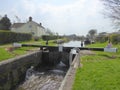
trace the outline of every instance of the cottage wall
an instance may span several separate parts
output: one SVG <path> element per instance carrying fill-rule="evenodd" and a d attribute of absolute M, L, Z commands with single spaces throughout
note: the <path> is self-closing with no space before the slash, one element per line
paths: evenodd
<path fill-rule="evenodd" d="M 12 28 L 11 31 L 21 33 L 28 33 L 32 34 L 32 35 L 37 37 L 41 37 L 41 36 L 46 34 L 45 31 L 45 29 L 38 24 L 33 21 L 30 21 L 20 27 L 18 28 Z"/>

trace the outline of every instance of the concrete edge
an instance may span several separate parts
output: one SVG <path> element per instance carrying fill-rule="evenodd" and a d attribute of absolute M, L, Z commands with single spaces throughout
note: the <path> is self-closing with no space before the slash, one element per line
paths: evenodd
<path fill-rule="evenodd" d="M 72 63 L 72 64 L 67 72 L 67 73 L 64 78 L 59 89 L 60 90 L 72 90 L 72 87 L 74 82 L 76 71 L 79 67 L 80 63 L 79 60 L 81 60 L 77 57 L 79 57 L 78 54 L 79 56 L 79 52 L 75 57 Z M 77 66 L 76 67 L 76 65 L 77 65 Z"/>

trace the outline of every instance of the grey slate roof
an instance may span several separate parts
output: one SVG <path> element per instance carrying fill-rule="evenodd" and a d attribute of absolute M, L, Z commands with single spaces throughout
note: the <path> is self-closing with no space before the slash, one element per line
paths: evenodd
<path fill-rule="evenodd" d="M 15 23 L 10 27 L 13 28 L 18 28 L 24 25 L 25 24 L 29 23 L 28 22 L 26 23 Z M 45 29 L 43 26 L 33 21 L 31 22 L 33 22 L 40 27 L 44 28 Z"/>
<path fill-rule="evenodd" d="M 15 23 L 10 27 L 13 28 L 18 28 L 24 25 L 26 23 Z"/>

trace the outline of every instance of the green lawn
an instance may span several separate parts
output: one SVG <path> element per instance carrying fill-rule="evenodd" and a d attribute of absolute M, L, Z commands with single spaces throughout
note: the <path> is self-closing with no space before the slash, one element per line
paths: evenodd
<path fill-rule="evenodd" d="M 107 46 L 108 43 L 106 42 L 104 43 L 98 43 L 87 45 L 87 47 L 103 47 L 103 48 Z"/>
<path fill-rule="evenodd" d="M 82 56 L 81 59 L 82 61 L 81 62 L 83 65 L 83 67 L 77 70 L 75 79 L 73 87 L 73 90 L 120 90 L 120 78 L 119 80 L 120 76 L 120 52 L 118 51 L 117 53 L 103 52 L 95 51 L 96 54 L 94 55 L 90 55 Z M 93 44 L 88 47 L 98 47 L 98 45 L 100 46 L 100 44 L 95 44 Z M 118 47 L 119 50 L 120 48 L 120 46 L 119 45 L 115 45 L 114 47 Z M 104 46 L 107 44 L 105 43 L 103 44 L 101 45 Z"/>
<path fill-rule="evenodd" d="M 31 50 L 37 49 L 34 47 L 23 47 L 13 50 L 15 51 L 10 52 L 6 50 L 7 48 L 12 47 L 12 44 L 7 44 L 5 45 L 0 45 L 0 61 L 1 61 L 11 58 L 21 55 L 27 53 Z M 33 41 L 21 42 L 19 43 L 24 44 L 32 44 L 41 45 L 45 45 L 46 43 L 47 42 L 42 40 L 36 41 L 35 41 L 31 40 Z M 57 44 L 53 43 L 53 40 L 50 40 L 48 45 L 52 46 L 55 45 Z"/>
<path fill-rule="evenodd" d="M 33 49 L 34 48 L 28 47 L 23 47 L 13 50 L 15 51 L 10 52 L 5 49 L 8 48 L 10 45 L 7 47 L 8 46 L 4 47 L 0 47 L 0 61 L 1 61 L 11 58 L 24 54 L 28 52 L 28 51 Z"/>
<path fill-rule="evenodd" d="M 25 42 L 21 42 L 19 43 L 25 44 L 29 44 L 42 45 L 46 45 L 46 41 L 45 41 L 41 39 L 38 41 L 33 41 L 35 40 Z M 57 44 L 53 43 L 54 40 L 49 40 L 49 44 L 47 45 L 54 46 Z"/>

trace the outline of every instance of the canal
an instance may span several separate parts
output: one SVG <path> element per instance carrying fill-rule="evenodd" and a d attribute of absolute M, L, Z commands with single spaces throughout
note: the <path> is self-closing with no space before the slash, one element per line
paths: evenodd
<path fill-rule="evenodd" d="M 65 76 L 68 69 L 68 67 L 64 64 L 61 62 L 60 63 L 53 67 L 46 66 L 42 66 L 41 64 L 41 68 L 37 69 L 39 70 L 34 70 L 33 68 L 29 68 L 26 73 L 26 77 L 24 82 L 20 84 L 16 90 L 58 90 Z"/>
<path fill-rule="evenodd" d="M 63 46 L 70 47 L 81 47 L 81 41 L 72 41 L 62 44 Z M 84 47 L 84 43 L 83 41 L 83 45 Z"/>
<path fill-rule="evenodd" d="M 27 70 L 26 75 L 25 81 L 20 84 L 17 88 L 16 90 L 59 90 L 59 88 L 66 74 L 68 69 L 69 69 L 69 66 L 66 65 L 60 61 L 58 64 L 52 67 L 47 66 L 45 65 L 41 65 L 41 68 L 40 66 L 38 70 L 37 68 L 37 70 L 32 67 Z M 62 44 L 63 46 L 72 47 L 79 47 L 81 46 L 81 42 L 79 41 L 70 41 L 70 42 Z"/>

